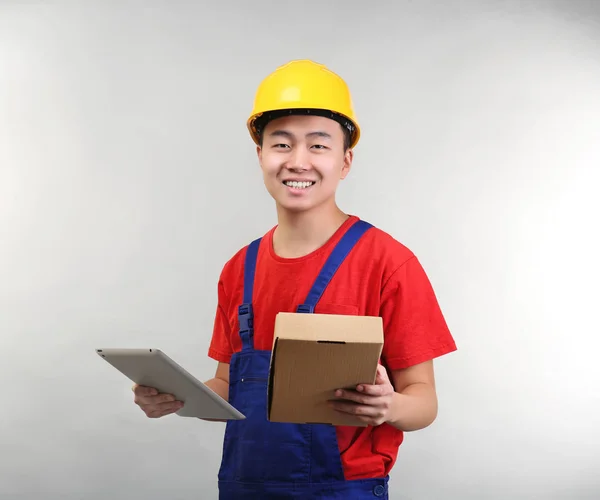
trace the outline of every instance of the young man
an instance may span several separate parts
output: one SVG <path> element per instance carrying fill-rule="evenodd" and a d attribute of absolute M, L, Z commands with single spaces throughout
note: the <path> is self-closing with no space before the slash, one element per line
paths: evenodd
<path fill-rule="evenodd" d="M 220 499 L 360 499 L 388 497 L 388 474 L 394 465 L 404 432 L 421 429 L 433 423 L 438 411 L 432 360 L 456 349 L 428 278 L 415 255 L 388 234 L 343 211 L 336 205 L 337 184 L 349 174 L 360 131 L 353 109 L 350 93 L 344 81 L 325 67 L 310 61 L 291 61 L 267 77 L 259 87 L 248 127 L 255 144 L 266 187 L 276 203 L 278 224 L 259 239 L 237 252 L 224 266 L 218 285 L 218 306 L 208 355 L 218 362 L 215 377 L 206 384 L 245 414 L 247 419 L 227 423 L 219 481 Z M 280 311 L 380 316 L 384 322 L 384 346 L 376 383 L 335 393 L 341 401 L 331 404 L 339 411 L 358 415 L 368 427 L 344 427 L 269 423 L 266 418 L 267 377 L 276 315 Z M 135 400 L 150 418 L 175 412 L 182 406 L 169 395 L 157 395 L 152 389 L 134 386 Z"/>

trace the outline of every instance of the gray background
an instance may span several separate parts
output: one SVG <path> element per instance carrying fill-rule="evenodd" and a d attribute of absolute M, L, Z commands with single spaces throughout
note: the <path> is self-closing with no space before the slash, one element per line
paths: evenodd
<path fill-rule="evenodd" d="M 96 347 L 160 347 L 203 380 L 212 376 L 216 364 L 206 357 L 216 300 L 216 280 L 223 264 L 236 250 L 275 224 L 273 204 L 264 187 L 245 123 L 257 85 L 271 70 L 293 58 L 313 58 L 342 74 L 351 87 L 363 130 L 353 169 L 338 195 L 341 206 L 390 232 L 421 257 L 461 350 L 437 362 L 440 416 L 432 428 L 408 435 L 392 477 L 392 499 L 596 499 L 600 497 L 600 370 L 597 365 L 599 291 L 598 195 L 600 155 L 600 9 L 593 2 L 473 1 L 320 2 L 145 2 L 1 2 L 0 16 L 0 499 L 214 499 L 224 425 L 172 417 L 150 421 L 133 405 L 129 382 L 94 353 Z"/>

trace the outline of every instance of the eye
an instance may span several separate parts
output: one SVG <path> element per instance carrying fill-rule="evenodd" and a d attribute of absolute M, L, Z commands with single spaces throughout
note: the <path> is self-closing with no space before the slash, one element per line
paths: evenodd
<path fill-rule="evenodd" d="M 327 147 L 323 145 L 313 145 L 312 148 L 321 149 L 327 149 Z"/>
<path fill-rule="evenodd" d="M 272 146 L 275 148 L 289 148 L 289 145 L 281 143 L 282 144 L 276 144 Z"/>

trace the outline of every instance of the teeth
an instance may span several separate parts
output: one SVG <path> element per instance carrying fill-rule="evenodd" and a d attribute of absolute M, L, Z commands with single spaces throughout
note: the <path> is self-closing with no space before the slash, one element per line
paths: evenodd
<path fill-rule="evenodd" d="M 286 185 L 290 187 L 301 189 L 307 188 L 313 184 L 312 182 L 308 182 L 306 181 L 302 182 L 292 181 L 286 181 L 285 184 Z"/>

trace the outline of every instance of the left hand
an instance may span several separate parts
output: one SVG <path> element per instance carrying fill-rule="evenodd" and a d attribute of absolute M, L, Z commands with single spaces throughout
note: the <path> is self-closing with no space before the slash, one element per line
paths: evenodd
<path fill-rule="evenodd" d="M 330 401 L 331 406 L 338 411 L 350 414 L 356 416 L 361 420 L 369 425 L 376 426 L 380 425 L 388 421 L 390 417 L 395 390 L 390 381 L 386 370 L 380 363 L 378 366 L 376 380 L 374 385 L 366 384 L 359 384 L 355 390 L 347 390 L 339 389 L 335 391 L 335 396 L 342 399 L 344 401 Z"/>

